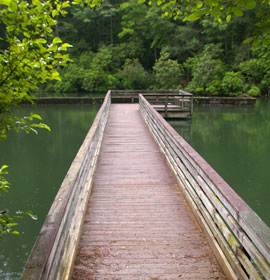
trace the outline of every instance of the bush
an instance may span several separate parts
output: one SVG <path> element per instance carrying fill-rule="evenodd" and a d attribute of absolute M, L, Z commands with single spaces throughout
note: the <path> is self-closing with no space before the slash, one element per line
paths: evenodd
<path fill-rule="evenodd" d="M 206 89 L 206 92 L 211 95 L 220 95 L 222 91 L 221 86 L 221 81 L 217 80 L 212 80 L 214 81 L 211 81 L 208 85 Z"/>
<path fill-rule="evenodd" d="M 247 93 L 249 96 L 257 96 L 261 94 L 260 88 L 254 85 L 252 85 L 250 89 Z"/>
<path fill-rule="evenodd" d="M 120 82 L 119 81 L 115 76 L 106 72 L 101 69 L 89 69 L 84 72 L 83 76 L 82 89 L 86 91 L 93 92 L 105 92 L 109 89 L 117 89 Z"/>
<path fill-rule="evenodd" d="M 176 89 L 183 86 L 181 86 L 184 75 L 184 71 L 183 66 L 179 64 L 176 60 L 169 59 L 169 54 L 167 53 L 163 53 L 159 60 L 157 60 L 153 68 L 154 72 L 155 80 L 155 86 L 159 89 Z"/>
<path fill-rule="evenodd" d="M 241 63 L 240 62 L 239 68 L 241 72 L 241 74 L 245 77 L 246 81 L 250 84 L 259 84 L 260 82 L 263 78 L 267 71 L 267 68 L 269 68 L 268 64 L 263 61 L 265 60 L 253 58 L 249 60 Z"/>
<path fill-rule="evenodd" d="M 184 65 L 191 74 L 192 78 L 191 82 L 187 85 L 186 89 L 199 95 L 208 93 L 216 95 L 220 93 L 218 84 L 221 83 L 226 68 L 222 60 L 218 58 L 221 52 L 220 46 L 216 46 L 211 44 L 205 46 L 203 51 L 194 57 L 187 59 Z"/>
<path fill-rule="evenodd" d="M 76 92 L 81 89 L 83 72 L 83 69 L 75 63 L 70 63 L 70 64 L 65 67 L 65 68 L 60 70 L 61 81 L 58 81 L 54 83 L 49 83 L 46 88 L 47 91 L 54 91 L 60 93 L 71 93 Z"/>
<path fill-rule="evenodd" d="M 243 92 L 244 88 L 244 84 L 242 75 L 238 72 L 226 72 L 221 85 L 222 90 L 225 95 L 233 96 L 237 96 L 241 94 Z"/>
<path fill-rule="evenodd" d="M 265 75 L 261 82 L 261 90 L 263 94 L 267 94 L 269 92 L 270 86 L 270 69 Z"/>
<path fill-rule="evenodd" d="M 136 59 L 130 60 L 132 59 L 127 59 L 124 65 L 122 70 L 118 72 L 117 77 L 121 82 L 123 88 L 128 89 L 147 89 L 151 84 L 152 77 L 151 76 L 143 67 L 140 62 Z"/>

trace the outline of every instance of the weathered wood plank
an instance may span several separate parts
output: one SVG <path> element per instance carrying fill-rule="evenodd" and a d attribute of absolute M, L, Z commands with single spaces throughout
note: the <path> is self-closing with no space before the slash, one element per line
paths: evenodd
<path fill-rule="evenodd" d="M 222 215 L 231 228 L 233 232 L 238 238 L 240 240 L 242 240 L 242 244 L 245 244 L 245 248 L 252 257 L 253 255 L 253 260 L 256 260 L 255 263 L 259 268 L 263 275 L 267 278 L 269 278 L 270 268 L 269 270 L 269 265 L 265 259 L 260 257 L 259 258 L 260 254 L 258 250 L 246 236 L 241 228 L 230 214 L 226 209 L 220 202 L 217 197 L 199 175 L 196 176 L 197 172 L 195 167 L 186 159 L 181 150 L 175 143 L 175 142 L 171 140 L 170 136 L 166 134 L 166 129 L 162 129 L 158 126 L 156 121 L 153 119 L 149 126 L 154 128 L 153 132 L 158 142 L 162 142 L 161 148 L 168 154 L 168 159 L 174 167 L 180 172 L 184 172 L 185 176 L 190 182 L 197 194 L 204 202 L 205 206 L 208 211 L 212 211 L 212 219 L 215 220 L 215 216 L 216 214 L 212 206 L 205 197 L 197 186 L 199 181 L 199 184 L 207 195 L 209 200 L 211 201 Z M 241 251 L 238 246 L 237 248 L 232 248 L 235 254 L 238 254 L 241 262 L 245 267 L 248 262 L 250 263 L 246 269 L 252 274 L 256 275 L 256 271 L 253 270 L 253 266 L 250 262 L 245 259 L 243 259 L 242 255 L 240 256 Z M 226 238 L 229 243 L 232 241 L 232 237 L 228 236 Z M 219 222 L 220 228 L 219 228 L 222 232 L 221 224 Z M 181 155 L 181 162 L 180 160 L 179 155 Z M 173 164 L 176 159 L 177 163 Z"/>
<path fill-rule="evenodd" d="M 27 280 L 50 279 L 68 279 L 70 276 L 70 271 L 73 264 L 75 254 L 81 229 L 82 220 L 85 212 L 85 207 L 91 191 L 92 181 L 92 177 L 96 164 L 104 129 L 106 124 L 110 106 L 110 92 L 108 92 L 103 104 L 96 117 L 91 128 L 88 133 L 69 170 L 49 211 L 41 230 L 26 264 L 20 280 Z"/>
<path fill-rule="evenodd" d="M 138 110 L 138 105 L 131 105 L 117 104 L 112 106 L 102 145 L 101 152 L 94 180 L 93 190 L 86 215 L 77 258 L 73 275 L 73 279 L 126 279 L 175 279 L 175 274 L 178 278 L 191 279 L 225 279 L 212 254 L 203 235 L 197 227 L 183 197 L 174 174 L 168 167 L 164 156 L 150 134 Z"/>
<path fill-rule="evenodd" d="M 179 178 L 184 185 L 197 206 L 199 206 L 202 213 L 206 211 L 210 214 L 211 218 L 208 222 L 210 228 L 212 221 L 216 227 L 212 227 L 215 232 L 220 231 L 231 247 L 232 252 L 236 255 L 252 279 L 260 279 L 257 270 L 258 268 L 267 280 L 270 276 L 269 253 L 269 248 L 270 230 L 250 208 L 246 204 L 224 181 L 178 134 L 150 105 L 141 95 L 140 98 L 140 105 L 141 111 L 153 134 L 164 152 Z M 253 217 L 248 219 L 245 215 Z M 236 247 L 232 244 L 238 244 Z M 253 267 L 254 263 L 257 268 Z M 238 237 L 235 240 L 234 236 Z"/>
<path fill-rule="evenodd" d="M 215 231 L 215 225 L 212 221 L 204 207 L 193 189 L 194 185 L 191 184 L 187 178 L 191 178 L 184 165 L 182 165 L 179 160 L 177 163 L 173 161 L 173 157 L 170 156 L 168 145 L 161 142 L 162 138 L 164 142 L 167 140 L 166 137 L 162 136 L 162 133 L 155 131 L 160 129 L 154 122 L 149 124 L 150 128 L 154 128 L 152 131 L 155 138 L 160 145 L 172 167 L 176 172 L 179 179 L 180 184 L 185 187 L 187 193 L 189 194 L 187 198 L 191 205 L 195 215 L 197 215 L 200 222 L 204 227 L 209 238 L 212 243 L 216 243 L 216 250 L 219 254 L 218 258 L 222 261 L 222 267 L 225 267 L 228 274 L 229 279 L 236 279 L 233 271 L 230 267 L 230 265 L 237 271 L 238 275 L 242 275 L 242 279 L 248 279 L 245 274 L 239 263 L 234 256 L 229 250 L 228 246 L 225 241 L 223 236 L 217 231 Z M 216 238 L 219 242 L 217 244 L 215 241 Z M 229 260 L 230 264 L 226 261 Z"/>

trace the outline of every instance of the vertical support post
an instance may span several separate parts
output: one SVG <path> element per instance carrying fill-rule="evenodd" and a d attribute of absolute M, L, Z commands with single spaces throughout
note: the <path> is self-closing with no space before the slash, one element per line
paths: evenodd
<path fill-rule="evenodd" d="M 167 118 L 167 113 L 168 107 L 167 109 L 168 105 L 168 97 L 166 94 L 165 101 L 165 115 Z"/>
<path fill-rule="evenodd" d="M 181 109 L 183 112 L 184 108 L 184 96 L 182 94 L 181 99 Z"/>
<path fill-rule="evenodd" d="M 193 96 L 191 96 L 190 101 L 191 115 L 193 114 Z"/>

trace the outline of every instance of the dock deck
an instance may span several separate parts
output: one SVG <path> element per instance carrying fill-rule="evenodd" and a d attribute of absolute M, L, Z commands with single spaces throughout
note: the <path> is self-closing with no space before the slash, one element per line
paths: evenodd
<path fill-rule="evenodd" d="M 88 203 L 72 277 L 73 280 L 102 279 L 142 280 L 173 279 L 226 279 L 219 266 L 209 246 L 203 233 L 195 221 L 180 189 L 174 174 L 167 164 L 166 159 L 151 135 L 140 113 L 138 104 L 112 104 L 108 121 L 105 131 L 96 171 L 94 175 L 92 193 Z"/>

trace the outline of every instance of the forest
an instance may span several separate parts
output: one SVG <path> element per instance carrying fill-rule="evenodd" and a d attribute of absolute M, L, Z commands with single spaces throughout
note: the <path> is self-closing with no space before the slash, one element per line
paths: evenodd
<path fill-rule="evenodd" d="M 229 21 L 216 21 L 211 17 L 204 17 L 197 21 L 183 21 L 184 15 L 180 15 L 176 18 L 165 16 L 162 7 L 153 2 L 149 5 L 145 3 L 140 3 L 136 0 L 105 0 L 101 6 L 95 8 L 76 6 L 69 7 L 69 13 L 65 16 L 58 15 L 58 23 L 53 34 L 74 47 L 69 49 L 69 53 L 72 60 L 66 67 L 58 67 L 61 81 L 51 81 L 42 86 L 42 95 L 86 95 L 105 92 L 109 89 L 184 89 L 196 95 L 217 96 L 257 96 L 269 94 L 268 85 L 270 81 L 270 45 L 265 43 L 270 39 L 267 33 L 259 36 L 255 44 L 243 42 L 250 37 L 256 29 L 256 8 L 248 10 L 244 15 L 234 17 Z"/>

